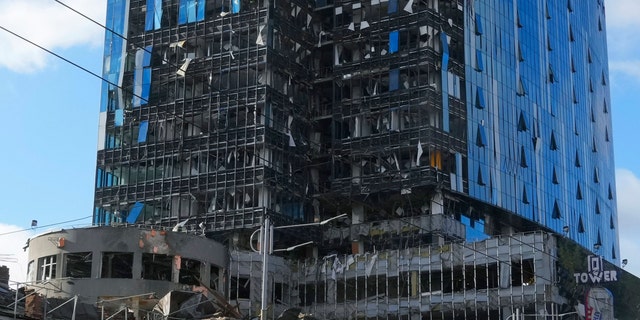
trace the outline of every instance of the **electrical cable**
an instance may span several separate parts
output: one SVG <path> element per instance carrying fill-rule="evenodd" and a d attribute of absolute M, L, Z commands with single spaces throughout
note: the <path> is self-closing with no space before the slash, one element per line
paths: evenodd
<path fill-rule="evenodd" d="M 52 51 L 24 37 L 0 25 L 0 29 L 28 43 L 56 57 L 64 61 L 101 80 L 124 91 L 129 91 L 122 87 L 110 81 L 80 65 Z M 143 100 L 144 101 L 148 101 L 132 92 L 131 93 L 132 95 Z"/>
<path fill-rule="evenodd" d="M 60 225 L 81 220 L 91 218 L 94 216 L 92 215 L 80 218 L 65 221 L 37 227 L 33 228 L 21 229 L 3 233 L 0 233 L 0 237 L 1 236 L 18 233 L 22 232 L 29 231 L 39 228 L 43 228 Z"/>

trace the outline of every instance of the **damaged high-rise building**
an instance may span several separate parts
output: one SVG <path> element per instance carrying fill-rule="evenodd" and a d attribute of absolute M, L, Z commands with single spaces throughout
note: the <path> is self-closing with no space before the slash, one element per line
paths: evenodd
<path fill-rule="evenodd" d="M 289 306 L 330 319 L 364 318 L 415 319 L 506 319 L 516 312 L 541 315 L 574 312 L 571 295 L 559 289 L 558 240 L 572 242 L 615 265 L 620 265 L 618 238 L 604 8 L 603 0 L 109 0 L 103 71 L 104 79 L 100 109 L 94 225 L 135 225 L 156 230 L 168 227 L 205 236 L 228 246 L 228 265 L 220 267 L 220 291 L 245 314 L 260 314 L 262 255 L 253 252 L 263 240 L 255 234 L 267 217 L 275 225 L 266 294 L 270 317 Z"/>

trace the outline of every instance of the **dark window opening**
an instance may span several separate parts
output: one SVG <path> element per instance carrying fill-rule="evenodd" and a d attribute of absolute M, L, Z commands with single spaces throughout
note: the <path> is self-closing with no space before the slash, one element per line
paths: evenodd
<path fill-rule="evenodd" d="M 82 252 L 78 253 L 71 253 L 65 254 L 65 277 L 80 278 L 91 278 L 92 254 L 91 252 Z"/>
<path fill-rule="evenodd" d="M 486 184 L 484 180 L 482 172 L 482 169 L 479 165 L 478 170 L 477 183 L 480 185 L 484 186 Z"/>
<path fill-rule="evenodd" d="M 239 277 L 241 278 L 235 277 L 231 277 L 230 286 L 230 296 L 229 296 L 231 300 L 238 299 L 250 299 L 250 292 L 251 284 L 249 278 Z"/>
<path fill-rule="evenodd" d="M 552 215 L 553 220 L 554 219 L 559 219 L 561 218 L 561 214 L 559 206 L 557 200 L 555 200 L 554 203 Z"/>
<path fill-rule="evenodd" d="M 323 283 L 319 283 L 315 285 L 311 284 L 301 285 L 299 287 L 300 302 L 300 306 L 310 306 L 315 303 L 325 303 L 325 287 Z M 367 287 L 375 289 L 376 287 L 375 285 Z"/>
<path fill-rule="evenodd" d="M 518 131 L 527 131 L 528 129 L 528 124 L 523 112 L 521 111 L 519 116 L 518 125 Z"/>
<path fill-rule="evenodd" d="M 527 169 L 528 165 L 525 149 L 524 146 L 521 146 L 520 162 L 520 166 Z"/>
<path fill-rule="evenodd" d="M 200 285 L 200 278 L 201 280 L 200 272 L 201 262 L 193 259 L 182 258 L 180 264 L 179 278 L 178 282 L 182 284 L 193 285 Z"/>
<path fill-rule="evenodd" d="M 614 220 L 612 215 L 610 215 L 610 229 L 615 229 L 615 227 Z"/>
<path fill-rule="evenodd" d="M 172 270 L 173 256 L 159 254 L 143 253 L 142 258 L 142 274 L 141 278 L 148 280 L 157 280 L 172 281 Z"/>
<path fill-rule="evenodd" d="M 496 263 L 493 263 L 486 266 L 475 266 L 475 288 L 480 290 L 483 289 L 498 288 L 498 268 Z"/>
<path fill-rule="evenodd" d="M 578 228 L 578 232 L 580 233 L 584 233 L 585 232 L 583 220 L 581 215 L 579 218 Z"/>
<path fill-rule="evenodd" d="M 574 42 L 575 40 L 575 39 L 572 26 L 570 24 L 569 26 L 569 38 L 570 42 Z"/>
<path fill-rule="evenodd" d="M 273 301 L 277 304 L 281 304 L 285 303 L 284 298 L 286 294 L 286 293 L 290 291 L 288 287 L 288 285 L 281 283 L 275 283 L 274 286 L 274 299 Z"/>
<path fill-rule="evenodd" d="M 580 183 L 578 183 L 577 188 L 576 195 L 576 199 L 581 200 L 583 199 L 583 197 L 581 189 Z"/>
<path fill-rule="evenodd" d="M 520 262 L 511 262 L 511 277 L 512 286 L 525 286 L 535 284 L 535 280 L 534 259 L 525 259 Z"/>
<path fill-rule="evenodd" d="M 102 263 L 101 278 L 132 278 L 133 253 L 113 252 L 104 252 L 102 256 Z"/>
<path fill-rule="evenodd" d="M 219 290 L 220 272 L 220 268 L 214 265 L 210 265 L 210 280 L 209 287 L 214 290 L 217 291 L 221 291 Z"/>

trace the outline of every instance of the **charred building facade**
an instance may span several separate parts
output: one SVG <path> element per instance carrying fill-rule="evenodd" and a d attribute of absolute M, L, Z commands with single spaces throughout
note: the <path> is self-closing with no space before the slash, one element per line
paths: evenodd
<path fill-rule="evenodd" d="M 252 234 L 268 216 L 276 226 L 308 225 L 275 232 L 275 244 L 284 249 L 313 240 L 313 246 L 288 251 L 280 262 L 292 279 L 270 282 L 271 301 L 288 301 L 285 305 L 312 306 L 327 318 L 370 317 L 494 318 L 512 315 L 514 303 L 532 312 L 558 310 L 566 301 L 552 291 L 556 272 L 553 235 L 565 236 L 617 265 L 619 256 L 603 1 L 437 0 L 109 0 L 104 62 L 99 134 L 94 217 L 94 225 L 136 224 L 159 228 L 176 226 L 217 240 L 231 247 L 226 294 L 250 313 L 258 312 L 254 265 L 259 265 L 260 255 L 250 253 Z M 514 280 L 519 287 L 530 285 L 531 296 L 505 301 L 497 291 L 509 288 Z M 335 287 L 337 276 L 349 266 L 355 267 L 352 280 L 344 278 L 342 290 Z M 440 298 L 447 307 L 428 308 L 415 296 Z M 516 242 L 491 240 L 522 232 L 536 232 L 531 236 L 519 234 Z M 500 258 L 504 249 L 507 265 L 473 262 Z M 485 303 L 474 293 L 458 299 L 454 292 L 484 291 Z M 321 265 L 332 280 L 313 283 L 311 273 L 319 280 Z M 380 281 L 370 278 L 379 264 L 387 277 Z M 448 266 L 431 258 L 435 249 L 440 257 L 449 254 Z M 475 241 L 485 248 L 469 251 L 462 243 Z M 459 273 L 485 284 L 457 282 Z M 320 225 L 309 225 L 344 214 L 349 217 Z M 365 301 L 347 313 L 347 301 Z M 402 286 L 393 296 L 397 303 L 389 303 L 390 289 Z M 464 297 L 474 297 L 475 307 L 468 306 Z M 484 312 L 455 311 L 477 307 Z M 383 264 L 381 255 L 394 260 Z"/>

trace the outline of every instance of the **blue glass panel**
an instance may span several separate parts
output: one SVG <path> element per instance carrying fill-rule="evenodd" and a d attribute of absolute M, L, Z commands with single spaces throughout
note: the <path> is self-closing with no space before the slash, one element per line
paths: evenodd
<path fill-rule="evenodd" d="M 155 30 L 159 30 L 161 26 L 161 20 L 163 12 L 162 4 L 162 0 L 155 0 L 154 13 L 154 28 Z"/>
<path fill-rule="evenodd" d="M 484 128 L 484 126 L 480 125 L 478 125 L 477 131 L 476 144 L 477 146 L 482 147 L 487 145 L 487 141 L 486 134 Z"/>
<path fill-rule="evenodd" d="M 483 30 L 481 18 L 479 14 L 477 13 L 476 12 L 475 19 L 475 31 L 476 35 L 481 35 L 483 34 Z"/>
<path fill-rule="evenodd" d="M 482 53 L 478 48 L 476 51 L 476 68 L 479 72 L 480 71 L 484 70 L 484 66 L 482 58 Z"/>
<path fill-rule="evenodd" d="M 399 89 L 399 69 L 391 69 L 389 73 L 389 91 L 394 91 Z"/>
<path fill-rule="evenodd" d="M 96 207 L 95 209 L 94 207 L 93 221 L 93 225 L 101 225 L 102 223 L 102 216 L 100 208 Z"/>
<path fill-rule="evenodd" d="M 398 0 L 389 0 L 388 9 L 388 14 L 391 14 L 397 12 L 398 8 Z"/>
<path fill-rule="evenodd" d="M 136 221 L 141 212 L 144 207 L 144 203 L 136 202 L 130 210 L 130 211 L 127 217 L 126 222 L 130 224 L 134 224 Z"/>
<path fill-rule="evenodd" d="M 123 125 L 124 116 L 123 109 L 118 109 L 116 110 L 115 111 L 115 126 L 118 127 Z"/>
<path fill-rule="evenodd" d="M 187 6 L 189 1 L 190 3 L 190 0 L 180 0 L 179 5 L 178 20 L 178 24 L 186 24 L 187 22 Z"/>
<path fill-rule="evenodd" d="M 445 32 L 441 30 L 440 34 L 440 38 L 442 47 L 442 61 L 441 74 L 442 92 L 442 96 L 443 120 L 442 118 L 443 131 L 449 132 L 449 111 L 448 84 L 448 65 L 449 55 L 448 42 L 448 38 Z"/>
<path fill-rule="evenodd" d="M 137 140 L 139 143 L 146 142 L 147 135 L 148 129 L 148 121 L 141 121 L 139 128 L 138 136 Z"/>
<path fill-rule="evenodd" d="M 486 106 L 485 102 L 484 93 L 481 87 L 477 87 L 476 96 L 476 107 L 480 109 L 484 109 Z"/>
<path fill-rule="evenodd" d="M 101 168 L 97 168 L 96 179 L 96 188 L 100 188 L 102 187 L 103 179 L 103 171 Z"/>
<path fill-rule="evenodd" d="M 449 55 L 448 42 L 448 38 L 445 32 L 441 30 L 440 35 L 440 39 L 442 48 L 443 56 L 443 65 L 442 69 L 447 69 L 446 64 L 444 64 L 444 62 L 448 63 Z"/>
<path fill-rule="evenodd" d="M 143 60 L 142 65 L 143 67 L 147 67 L 151 65 L 151 58 L 152 46 L 146 46 L 143 53 Z"/>
<path fill-rule="evenodd" d="M 196 1 L 198 0 L 189 0 L 187 6 L 187 22 L 192 23 L 190 22 L 195 22 L 197 17 L 196 12 Z"/>
<path fill-rule="evenodd" d="M 142 78 L 143 70 L 136 68 L 134 71 L 134 87 L 132 101 L 132 105 L 135 109 L 135 107 L 139 107 L 141 104 L 142 82 Z"/>
<path fill-rule="evenodd" d="M 198 0 L 197 3 L 197 18 L 196 16 L 197 21 L 204 21 L 205 15 L 205 7 L 206 1 L 202 0 Z"/>
<path fill-rule="evenodd" d="M 122 62 L 123 50 L 123 39 L 114 34 L 124 34 L 126 11 L 126 0 L 109 0 L 107 4 L 106 26 L 115 32 L 106 32 L 104 42 L 104 55 L 103 64 L 105 67 L 102 73 L 103 78 L 107 79 L 112 83 L 119 84 L 120 74 L 120 70 Z M 114 95 L 111 91 L 115 91 L 119 93 L 113 86 L 103 82 L 101 94 L 100 111 L 113 110 L 120 107 L 118 104 L 118 95 Z"/>
<path fill-rule="evenodd" d="M 391 31 L 389 35 L 389 52 L 392 53 L 398 52 L 399 48 L 399 31 Z"/>
<path fill-rule="evenodd" d="M 107 108 L 110 94 L 109 96 L 108 92 L 109 88 L 109 84 L 107 82 L 103 81 L 102 80 L 101 90 L 102 94 L 101 95 L 100 108 L 100 112 L 108 111 L 107 110 Z"/>
<path fill-rule="evenodd" d="M 116 147 L 116 140 L 114 136 L 109 134 L 107 136 L 106 143 L 106 147 L 107 149 L 111 149 Z"/>
<path fill-rule="evenodd" d="M 146 8 L 145 27 L 145 31 L 149 31 L 154 29 L 154 22 L 155 2 L 157 0 L 147 0 L 146 3 Z"/>
<path fill-rule="evenodd" d="M 108 187 L 114 186 L 113 185 L 114 177 L 112 173 L 106 173 L 106 182 L 105 186 Z"/>
<path fill-rule="evenodd" d="M 145 68 L 143 69 L 142 80 L 142 86 L 141 97 L 142 99 L 141 104 L 143 105 L 148 103 L 149 96 L 150 92 L 151 78 L 151 68 Z"/>
<path fill-rule="evenodd" d="M 239 13 L 241 9 L 240 0 L 232 0 L 232 13 L 235 14 Z"/>

